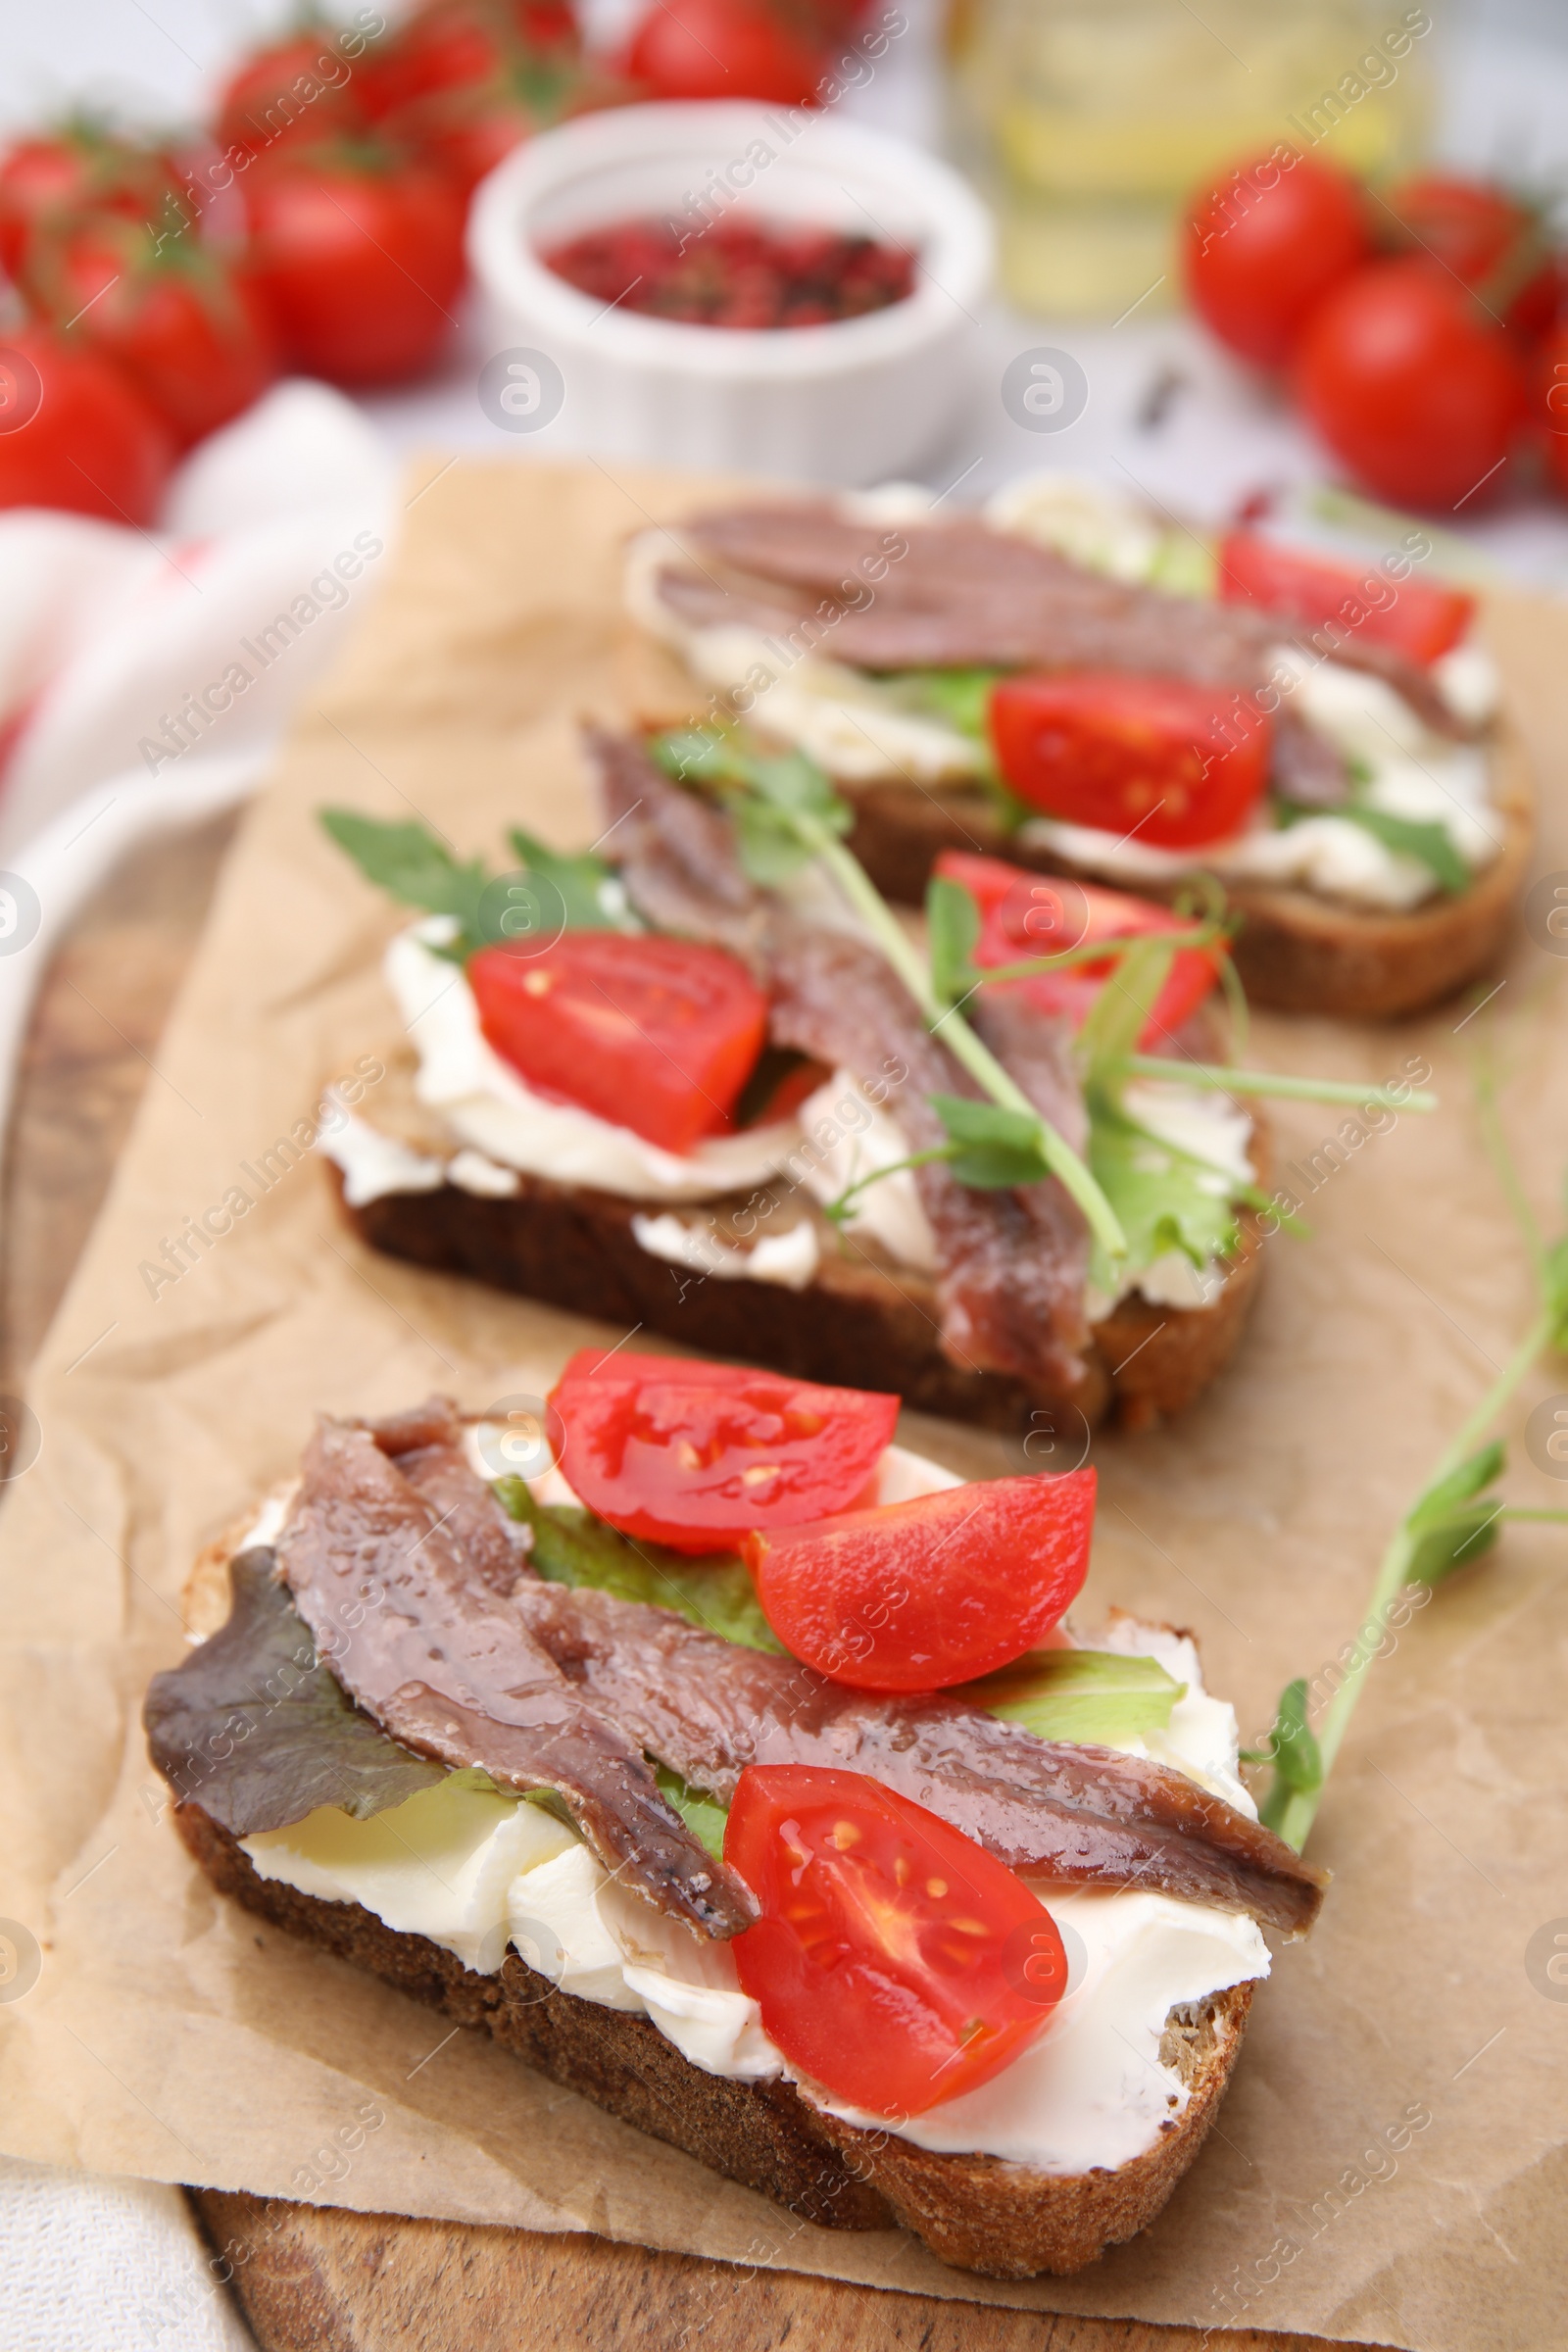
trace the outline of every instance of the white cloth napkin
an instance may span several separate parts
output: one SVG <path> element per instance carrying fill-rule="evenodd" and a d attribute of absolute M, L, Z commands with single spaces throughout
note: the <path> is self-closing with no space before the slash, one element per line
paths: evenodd
<path fill-rule="evenodd" d="M 130 848 L 232 808 L 263 780 L 290 716 L 389 567 L 394 512 L 394 466 L 380 438 L 351 403 L 318 383 L 283 383 L 235 424 L 205 442 L 179 469 L 155 533 L 34 509 L 0 514 L 0 1140 L 8 1118 L 16 1060 L 35 990 L 53 948 L 81 904 Z M 237 2352 L 251 2342 L 175 2189 L 0 2161 L 0 2352 Z"/>
<path fill-rule="evenodd" d="M 52 949 L 78 906 L 128 849 L 157 834 L 199 822 L 241 801 L 262 779 L 294 708 L 325 667 L 390 564 L 394 467 L 380 438 L 349 401 L 316 382 L 284 382 L 233 425 L 200 445 L 175 476 L 156 533 L 34 509 L 0 514 L 0 1133 L 7 1120 L 15 1061 L 33 995 Z"/>
<path fill-rule="evenodd" d="M 165 2185 L 35 2167 L 0 2156 L 0 2352 L 254 2352 L 254 2340 L 214 2271 L 179 2191 Z"/>

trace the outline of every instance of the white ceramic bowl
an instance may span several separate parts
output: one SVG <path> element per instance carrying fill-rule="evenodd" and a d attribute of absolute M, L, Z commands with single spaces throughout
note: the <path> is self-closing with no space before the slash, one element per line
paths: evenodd
<path fill-rule="evenodd" d="M 509 157 L 479 187 L 469 221 L 469 260 L 490 306 L 492 361 L 486 401 L 495 419 L 525 430 L 560 410 L 564 438 L 582 448 L 639 461 L 864 484 L 908 471 L 935 451 L 954 426 L 971 381 L 975 317 L 991 278 L 994 238 L 986 210 L 957 173 L 911 145 L 832 117 L 747 103 L 654 104 L 593 115 L 550 131 Z M 537 248 L 632 216 L 702 222 L 691 202 L 715 188 L 730 192 L 708 209 L 856 231 L 915 246 L 920 257 L 914 293 L 903 302 L 857 319 L 770 331 L 723 329 L 666 320 L 597 303 L 543 267 Z M 521 391 L 493 402 L 509 369 Z"/>

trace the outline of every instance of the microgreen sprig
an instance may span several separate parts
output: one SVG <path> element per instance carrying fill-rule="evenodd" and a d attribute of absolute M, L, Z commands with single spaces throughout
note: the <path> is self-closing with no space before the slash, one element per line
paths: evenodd
<path fill-rule="evenodd" d="M 1248 1752 L 1249 1761 L 1273 1763 L 1274 1777 L 1260 1809 L 1262 1819 L 1299 1852 L 1312 1826 L 1329 1771 L 1342 1747 L 1392 1609 L 1407 1588 L 1432 1587 L 1491 1548 L 1504 1520 L 1568 1523 L 1568 1511 L 1508 1506 L 1491 1491 L 1506 1466 L 1502 1441 L 1482 1442 L 1538 1359 L 1545 1352 L 1568 1353 L 1568 1231 L 1550 1248 L 1541 1246 L 1528 1208 L 1523 1216 L 1538 1282 L 1538 1308 L 1508 1361 L 1434 1466 L 1432 1474 L 1396 1528 L 1374 1578 L 1350 1664 L 1314 1733 L 1306 1722 L 1306 1684 L 1298 1679 L 1285 1688 L 1271 1739 L 1261 1750 Z M 1523 1206 L 1523 1193 L 1496 1129 L 1488 1140 L 1504 1162 L 1510 1205 Z M 1484 1116 L 1494 1108 L 1483 1100 Z"/>

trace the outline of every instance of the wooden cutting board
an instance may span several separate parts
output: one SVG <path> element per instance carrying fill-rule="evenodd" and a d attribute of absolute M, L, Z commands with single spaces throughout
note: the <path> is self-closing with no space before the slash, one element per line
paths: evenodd
<path fill-rule="evenodd" d="M 768 2352 L 789 2340 L 861 2352 L 898 2345 L 937 2352 L 1199 2352 L 1208 2339 L 1196 2330 L 1004 2310 L 806 2278 L 786 2271 L 759 2273 L 572 2233 L 548 2235 L 360 2213 L 197 2188 L 187 2192 L 199 2221 L 224 2262 L 263 2352 L 586 2352 L 628 2343 L 710 2352 Z M 144 1089 L 162 1084 L 157 1049 L 166 1016 L 194 947 L 232 819 L 177 842 L 162 843 L 130 859 L 84 912 L 51 964 L 28 1033 L 7 1160 L 0 1284 L 0 1393 L 16 1394 L 73 1269 Z M 1224 2352 L 1350 2352 L 1352 2348 L 1296 2335 L 1222 2332 Z"/>

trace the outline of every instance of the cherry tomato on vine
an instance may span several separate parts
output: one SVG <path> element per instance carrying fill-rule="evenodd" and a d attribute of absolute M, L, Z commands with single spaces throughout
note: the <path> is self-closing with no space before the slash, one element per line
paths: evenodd
<path fill-rule="evenodd" d="M 244 185 L 254 281 L 272 311 L 286 354 L 297 367 L 340 385 L 362 387 L 404 381 L 427 364 L 450 329 L 464 270 L 464 202 L 445 176 L 433 167 L 368 141 L 291 151 L 251 169 Z"/>
<path fill-rule="evenodd" d="M 15 142 L 0 159 L 0 265 L 15 279 L 23 272 L 34 237 L 42 230 L 57 231 L 85 218 L 109 216 L 147 229 L 168 230 L 188 218 L 193 208 L 172 155 L 163 148 L 146 146 L 84 121 L 73 121 L 55 130 Z"/>
<path fill-rule="evenodd" d="M 1528 335 L 1540 335 L 1552 323 L 1563 290 L 1562 265 L 1545 251 L 1546 238 L 1538 212 L 1504 187 L 1452 174 L 1424 174 L 1396 185 L 1384 199 L 1410 250 L 1432 258 L 1469 286 L 1487 293 L 1497 286 L 1500 298 L 1492 303 L 1508 324 Z"/>
<path fill-rule="evenodd" d="M 806 1526 L 750 1533 L 742 1548 L 769 1623 L 787 1648 L 830 1679 L 866 1690 L 930 1690 L 967 1682 L 1007 1664 L 1041 1642 L 1059 1622 L 1087 1574 L 1098 1474 L 1090 1467 L 1053 1478 L 1015 1477 L 973 1483 L 883 1508 L 850 1510 Z"/>
<path fill-rule="evenodd" d="M 1327 297 L 1308 325 L 1296 355 L 1294 382 L 1303 413 L 1336 456 L 1375 495 L 1399 505 L 1451 510 L 1496 492 L 1525 416 L 1529 397 L 1523 365 L 1509 341 L 1462 284 L 1425 259 L 1398 259 L 1373 264 Z"/>
<path fill-rule="evenodd" d="M 827 1387 L 732 1366 L 587 1348 L 570 1359 L 550 1398 L 563 1470 L 579 1498 L 608 1523 L 632 1536 L 694 1554 L 736 1549 L 749 1530 L 798 1525 L 849 1507 L 862 1497 L 893 1436 L 900 1400 L 893 1396 Z"/>
<path fill-rule="evenodd" d="M 927 1809 L 858 1773 L 814 1767 L 763 1765 L 744 1769 L 728 1815 L 723 1855 L 760 1900 L 761 1918 L 730 1944 L 741 1984 L 759 2003 L 764 2029 L 793 2067 L 842 2100 L 877 2115 L 900 2119 L 921 2114 L 988 2082 L 1027 2048 L 1049 2024 L 1068 1981 L 1065 1953 L 1051 1914 L 1005 1865 Z"/>
<path fill-rule="evenodd" d="M 1362 195 L 1348 175 L 1316 159 L 1280 151 L 1254 160 L 1195 198 L 1183 227 L 1187 289 L 1193 306 L 1218 339 L 1245 359 L 1271 368 L 1286 363 L 1316 304 L 1364 261 L 1371 249 Z"/>
<path fill-rule="evenodd" d="M 186 447 L 240 413 L 278 375 L 280 360 L 270 315 L 250 282 L 192 237 L 172 239 L 156 250 L 140 228 L 114 220 L 88 223 L 58 244 L 46 239 L 35 246 L 26 273 L 27 288 L 45 315 L 62 328 L 74 319 L 74 335 L 117 364 Z"/>
<path fill-rule="evenodd" d="M 824 54 L 815 40 L 797 33 L 768 0 L 656 0 L 635 27 L 626 54 L 626 73 L 656 97 L 673 99 L 750 98 L 787 105 L 814 103 L 825 69 Z"/>
<path fill-rule="evenodd" d="M 168 428 L 120 370 L 84 344 L 30 323 L 0 345 L 0 507 L 32 506 L 62 509 L 140 526 L 153 521 L 172 462 L 173 446 Z"/>
<path fill-rule="evenodd" d="M 256 53 L 243 62 L 223 89 L 219 100 L 215 135 L 220 146 L 259 158 L 282 147 L 308 145 L 360 131 L 369 120 L 362 96 L 364 67 L 344 54 L 329 25 L 314 31 L 302 31 Z"/>
<path fill-rule="evenodd" d="M 1269 771 L 1272 735 L 1269 719 L 1242 695 L 1182 680 L 1128 672 L 1062 671 L 1003 678 L 992 692 L 989 724 L 1000 771 L 1010 789 L 1033 808 L 1055 817 L 1162 848 L 1193 847 L 1227 838 L 1240 830 L 1264 792 Z"/>

